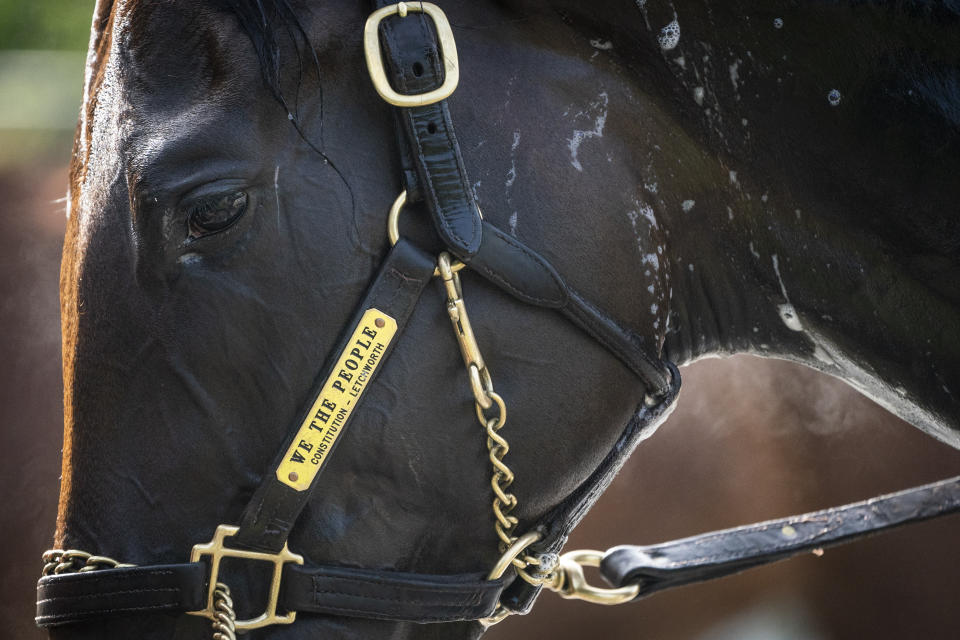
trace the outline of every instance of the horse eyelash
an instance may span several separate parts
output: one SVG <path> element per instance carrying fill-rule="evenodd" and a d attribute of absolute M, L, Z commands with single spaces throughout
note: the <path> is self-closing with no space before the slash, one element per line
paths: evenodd
<path fill-rule="evenodd" d="M 195 215 L 199 213 L 206 213 L 214 209 L 212 202 L 212 199 L 204 199 L 190 204 L 186 209 L 188 215 Z"/>

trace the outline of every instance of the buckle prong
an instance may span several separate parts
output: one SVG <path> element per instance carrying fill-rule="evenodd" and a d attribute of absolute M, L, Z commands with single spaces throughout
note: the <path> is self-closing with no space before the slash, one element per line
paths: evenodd
<path fill-rule="evenodd" d="M 259 552 L 227 547 L 223 544 L 226 538 L 234 536 L 238 531 L 239 527 L 223 524 L 218 526 L 212 540 L 208 543 L 195 545 L 191 551 L 190 562 L 199 562 L 203 556 L 210 556 L 210 573 L 206 609 L 188 613 L 216 620 L 216 613 L 214 607 L 214 596 L 221 560 L 225 558 L 237 558 L 270 562 L 274 565 L 268 601 L 265 611 L 256 618 L 236 621 L 236 629 L 242 631 L 259 628 L 275 624 L 289 624 L 295 621 L 296 612 L 292 611 L 281 615 L 276 613 L 280 588 L 282 571 L 285 564 L 291 563 L 302 565 L 304 561 L 302 556 L 291 552 L 285 543 L 280 552 L 276 553 Z"/>

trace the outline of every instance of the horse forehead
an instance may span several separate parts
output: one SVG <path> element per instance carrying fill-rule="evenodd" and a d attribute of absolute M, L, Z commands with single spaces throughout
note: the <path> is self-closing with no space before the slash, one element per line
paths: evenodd
<path fill-rule="evenodd" d="M 161 114 L 187 111 L 199 104 L 223 104 L 231 98 L 253 91 L 260 80 L 259 66 L 251 43 L 230 11 L 218 8 L 216 3 L 202 3 L 186 0 L 167 3 L 130 2 L 130 8 L 118 26 L 120 32 L 113 35 L 122 42 L 120 71 L 135 113 L 151 112 Z"/>
<path fill-rule="evenodd" d="M 106 34 L 98 34 L 103 46 L 91 54 L 88 68 L 78 161 L 82 163 L 83 191 L 101 203 L 108 187 L 127 169 L 147 168 L 171 149 L 212 143 L 214 137 L 205 133 L 222 127 L 213 126 L 227 119 L 241 120 L 239 109 L 266 108 L 270 101 L 264 93 L 258 60 L 249 40 L 230 11 L 217 7 L 217 3 L 199 3 L 187 0 L 159 3 L 136 0 L 120 0 L 112 6 Z"/>

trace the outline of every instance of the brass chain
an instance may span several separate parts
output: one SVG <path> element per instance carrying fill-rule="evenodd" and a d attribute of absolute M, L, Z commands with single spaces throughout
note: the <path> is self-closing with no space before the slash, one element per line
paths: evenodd
<path fill-rule="evenodd" d="M 80 550 L 49 549 L 42 554 L 43 568 L 41 574 L 45 576 L 74 573 L 82 573 L 108 569 L 134 567 L 134 564 L 122 563 L 110 557 L 94 555 Z M 215 618 L 213 622 L 213 640 L 236 640 L 235 614 L 229 588 L 225 583 L 216 582 L 214 594 L 214 606 Z"/>
<path fill-rule="evenodd" d="M 215 586 L 214 595 L 214 612 L 215 618 L 213 622 L 213 640 L 236 640 L 236 614 L 233 608 L 233 602 L 230 593 L 230 589 L 225 583 L 217 582 Z"/>
<path fill-rule="evenodd" d="M 438 258 L 438 269 L 447 293 L 446 307 L 466 366 L 474 399 L 477 418 L 486 431 L 487 437 L 486 443 L 492 468 L 491 485 L 494 495 L 492 508 L 495 519 L 495 530 L 499 540 L 499 549 L 502 554 L 518 540 L 514 532 L 520 520 L 512 513 L 518 505 L 518 498 L 508 490 L 516 477 L 504 460 L 510 448 L 507 440 L 500 432 L 505 425 L 507 412 L 504 400 L 494 389 L 491 375 L 480 352 L 464 302 L 460 277 L 453 269 L 451 256 L 444 251 Z M 538 559 L 529 555 L 513 558 L 512 563 L 523 578 L 534 584 L 542 584 L 552 578 L 528 575 L 525 570 L 528 566 L 541 564 Z M 488 415 L 491 410 L 497 412 Z"/>
<path fill-rule="evenodd" d="M 44 564 L 41 575 L 46 576 L 67 573 L 81 573 L 104 569 L 130 567 L 135 565 L 122 563 L 105 556 L 99 556 L 78 550 L 49 549 L 42 554 L 42 560 Z"/>

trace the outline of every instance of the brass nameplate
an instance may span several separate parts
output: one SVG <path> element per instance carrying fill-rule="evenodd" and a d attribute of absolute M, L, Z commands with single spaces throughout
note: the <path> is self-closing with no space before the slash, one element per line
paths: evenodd
<path fill-rule="evenodd" d="M 298 491 L 307 490 L 327 458 L 349 417 L 361 398 L 397 331 L 396 320 L 372 307 L 365 312 L 333 368 L 276 472 L 277 480 Z"/>

